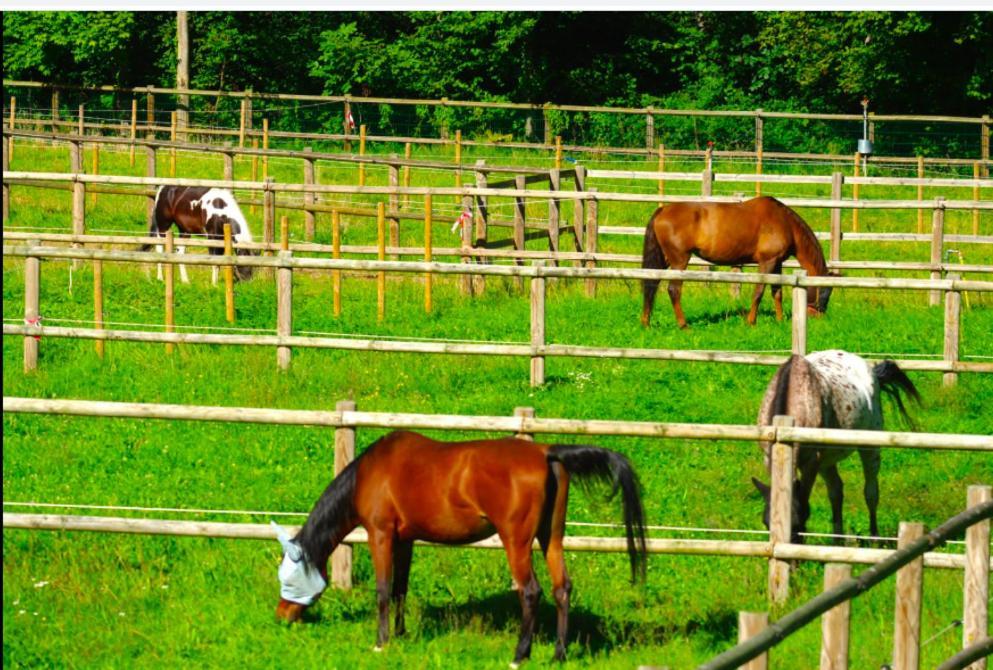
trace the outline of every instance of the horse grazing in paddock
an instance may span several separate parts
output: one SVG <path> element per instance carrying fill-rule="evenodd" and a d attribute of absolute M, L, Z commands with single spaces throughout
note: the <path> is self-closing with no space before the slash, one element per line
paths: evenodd
<path fill-rule="evenodd" d="M 532 567 L 532 546 L 536 537 L 548 564 L 557 611 L 556 659 L 565 659 L 571 581 L 566 572 L 563 544 L 570 478 L 607 482 L 621 494 L 632 578 L 644 577 L 646 550 L 640 488 L 636 474 L 624 455 L 594 446 L 548 445 L 512 438 L 458 442 L 439 442 L 413 432 L 399 431 L 381 438 L 351 463 L 327 486 L 299 532 L 292 540 L 282 529 L 277 529 L 284 552 L 279 574 L 281 586 L 277 617 L 290 622 L 300 619 L 305 608 L 311 605 L 326 588 L 327 562 L 332 550 L 359 524 L 365 527 L 376 576 L 378 612 L 377 652 L 388 642 L 390 599 L 395 606 L 395 635 L 405 633 L 404 607 L 414 542 L 418 540 L 444 544 L 470 544 L 497 533 L 504 547 L 522 609 L 522 625 L 514 660 L 515 666 L 529 657 L 541 590 Z"/>
<path fill-rule="evenodd" d="M 692 254 L 717 265 L 739 266 L 756 263 L 761 273 L 781 274 L 783 261 L 794 255 L 808 275 L 821 276 L 829 274 L 820 245 L 813 232 L 798 214 L 773 197 L 757 197 L 741 203 L 671 203 L 657 209 L 650 218 L 645 232 L 642 267 L 646 269 L 664 269 L 685 270 Z M 643 298 L 642 325 L 648 328 L 660 280 L 646 278 L 643 282 Z M 808 315 L 817 316 L 826 311 L 832 288 L 808 289 Z M 681 305 L 682 280 L 671 280 L 667 288 L 679 328 L 686 328 L 687 324 Z M 752 326 L 756 322 L 758 307 L 765 290 L 765 284 L 757 284 L 747 320 Z M 775 285 L 773 293 L 777 319 L 783 318 L 781 285 Z"/>
<path fill-rule="evenodd" d="M 203 235 L 212 240 L 224 240 L 224 224 L 230 224 L 234 243 L 252 242 L 252 236 L 247 221 L 231 192 L 224 189 L 164 185 L 159 188 L 156 195 L 153 221 L 149 233 L 151 237 L 163 237 L 170 226 L 177 225 L 181 239 L 195 235 Z M 253 267 L 235 267 L 235 274 L 240 279 L 250 279 L 253 273 Z M 186 266 L 180 263 L 179 268 L 182 283 L 189 283 Z M 235 249 L 236 255 L 256 255 L 251 250 Z M 223 255 L 223 248 L 209 247 L 211 255 Z M 217 284 L 218 266 L 213 266 L 212 271 L 212 283 Z M 185 254 L 185 245 L 177 245 L 177 253 Z M 162 280 L 162 265 L 158 264 L 158 278 Z M 146 251 L 151 249 L 151 244 L 142 246 L 139 250 Z M 162 252 L 162 245 L 156 245 L 157 251 Z"/>
<path fill-rule="evenodd" d="M 900 395 L 901 390 L 919 403 L 920 397 L 913 383 L 894 361 L 886 360 L 873 366 L 861 357 L 841 350 L 826 350 L 803 357 L 794 355 L 780 367 L 769 384 L 758 414 L 758 425 L 771 425 L 774 415 L 791 415 L 796 426 L 851 429 L 878 430 L 884 426 L 880 392 L 885 392 L 892 397 L 905 420 L 913 426 Z M 878 476 L 881 461 L 878 447 L 844 447 L 806 444 L 794 448 L 794 462 L 798 477 L 794 483 L 792 510 L 792 542 L 801 542 L 810 513 L 809 498 L 818 473 L 825 482 L 832 508 L 833 534 L 843 534 L 842 514 L 843 486 L 836 464 L 857 449 L 861 459 L 864 476 L 864 495 L 869 512 L 871 536 L 877 536 Z M 752 482 L 765 498 L 764 522 L 768 528 L 770 495 L 768 486 L 753 477 Z M 771 466 L 771 444 L 762 443 L 767 471 Z"/>

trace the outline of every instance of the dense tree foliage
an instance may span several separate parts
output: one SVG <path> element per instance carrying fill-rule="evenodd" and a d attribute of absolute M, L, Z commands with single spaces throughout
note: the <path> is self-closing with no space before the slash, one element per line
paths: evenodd
<path fill-rule="evenodd" d="M 193 12 L 189 15 L 192 46 L 191 82 L 194 87 L 316 93 L 597 104 L 780 109 L 855 112 L 862 95 L 869 95 L 877 112 L 979 114 L 990 112 L 993 96 L 993 13 L 973 12 L 371 12 Z M 175 13 L 166 12 L 4 12 L 4 77 L 82 84 L 172 85 L 175 74 Z"/>

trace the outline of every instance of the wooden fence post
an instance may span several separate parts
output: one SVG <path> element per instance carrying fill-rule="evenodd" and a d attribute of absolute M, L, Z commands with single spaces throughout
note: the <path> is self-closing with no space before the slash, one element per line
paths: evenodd
<path fill-rule="evenodd" d="M 650 106 L 646 108 L 646 133 L 645 142 L 647 157 L 650 159 L 652 151 L 655 145 L 655 136 L 654 121 L 653 108 Z"/>
<path fill-rule="evenodd" d="M 762 116 L 763 108 L 756 109 L 755 124 L 755 142 L 756 164 L 756 175 L 762 175 L 762 163 L 764 147 L 764 120 Z M 761 196 L 762 184 L 760 181 L 755 181 L 755 190 L 756 196 Z"/>
<path fill-rule="evenodd" d="M 268 152 L 269 148 L 269 121 L 268 117 L 263 117 L 263 135 L 262 146 L 263 150 L 262 163 L 262 177 L 264 182 L 268 178 L 269 174 L 268 168 L 269 160 Z"/>
<path fill-rule="evenodd" d="M 850 600 L 846 600 L 822 615 L 822 642 L 820 658 L 820 670 L 848 670 L 849 641 L 850 625 Z M 851 578 L 852 569 L 850 564 L 840 563 L 829 563 L 825 565 L 824 580 L 824 592 L 828 591 L 845 581 Z"/>
<path fill-rule="evenodd" d="M 980 211 L 977 209 L 972 209 L 972 235 L 979 236 L 979 225 Z M 980 164 L 977 162 L 973 164 L 973 178 L 977 180 L 980 178 Z M 973 200 L 978 201 L 980 196 L 978 184 L 973 186 Z"/>
<path fill-rule="evenodd" d="M 234 181 L 234 157 L 232 153 L 224 152 L 223 155 L 223 178 L 228 181 Z"/>
<path fill-rule="evenodd" d="M 924 209 L 919 208 L 917 212 L 917 234 L 924 234 Z M 918 156 L 917 159 L 917 178 L 923 180 L 925 173 L 924 156 Z M 924 187 L 923 183 L 919 183 L 917 187 L 917 200 L 923 202 Z"/>
<path fill-rule="evenodd" d="M 526 233 L 525 235 L 526 209 L 526 199 L 522 196 L 515 196 L 513 230 L 513 238 L 515 251 L 525 251 Z M 526 190 L 526 179 L 524 175 L 517 175 L 515 178 L 515 190 L 522 191 Z M 523 280 L 520 276 L 515 278 L 518 289 L 523 288 Z M 519 258 L 515 261 L 518 266 L 524 265 L 523 259 Z"/>
<path fill-rule="evenodd" d="M 150 145 L 146 145 L 146 177 L 156 177 L 156 148 Z M 147 222 L 146 229 L 150 231 L 155 219 L 155 207 L 156 197 L 154 193 L 147 196 Z"/>
<path fill-rule="evenodd" d="M 82 103 L 78 106 L 77 127 L 77 134 L 81 137 L 85 135 L 85 107 Z M 53 132 L 55 132 L 54 124 L 53 126 Z"/>
<path fill-rule="evenodd" d="M 894 640 L 893 670 L 915 670 L 919 667 L 921 614 L 923 575 L 923 558 L 918 558 L 899 570 L 896 576 L 896 592 Z M 924 535 L 924 524 L 915 522 L 901 522 L 899 526 L 898 539 L 898 549 L 903 548 Z"/>
<path fill-rule="evenodd" d="M 98 330 L 103 330 L 103 293 L 102 260 L 93 260 L 93 288 L 94 310 L 94 328 Z M 105 353 L 105 341 L 97 338 L 94 342 L 95 350 L 98 356 L 103 360 Z"/>
<path fill-rule="evenodd" d="M 74 179 L 73 184 L 72 213 L 72 230 L 74 235 L 85 236 L 85 194 L 86 188 L 85 183 Z M 84 173 L 83 160 L 83 146 L 81 142 L 71 142 L 71 170 L 76 176 Z M 72 269 L 79 267 L 78 259 L 74 259 L 71 264 Z M 79 243 L 72 243 L 73 247 L 78 248 L 83 246 Z"/>
<path fill-rule="evenodd" d="M 840 258 L 840 246 L 842 238 L 841 215 L 841 209 L 837 207 L 831 209 L 830 216 L 830 261 L 837 262 Z M 836 171 L 832 173 L 831 200 L 842 200 L 843 173 Z"/>
<path fill-rule="evenodd" d="M 95 175 L 99 175 L 99 167 L 100 143 L 93 143 L 92 164 L 91 174 Z M 98 196 L 97 192 L 94 190 L 91 195 L 91 204 L 95 207 L 98 200 L 97 196 Z"/>
<path fill-rule="evenodd" d="M 588 202 L 586 216 L 585 250 L 587 254 L 596 255 L 598 248 L 598 202 L 595 198 L 598 189 L 594 187 L 588 190 L 594 197 Z M 585 285 L 586 293 L 588 297 L 594 297 L 596 293 L 596 280 L 593 278 L 587 278 Z M 586 260 L 586 267 L 591 269 L 596 267 L 596 262 L 594 259 Z"/>
<path fill-rule="evenodd" d="M 3 223 L 7 223 L 10 215 L 10 185 L 5 181 L 3 182 L 2 197 L 3 201 L 2 206 L 2 219 Z M 9 171 L 9 152 L 5 150 L 2 154 L 2 168 L 3 172 Z M 10 141 L 14 141 L 12 137 Z"/>
<path fill-rule="evenodd" d="M 658 153 L 658 171 L 660 174 L 665 172 L 665 147 L 664 143 L 660 143 Z M 659 207 L 664 206 L 664 178 L 660 176 L 658 183 Z"/>
<path fill-rule="evenodd" d="M 244 96 L 240 102 L 239 136 L 239 148 L 244 148 L 245 144 L 246 121 L 247 111 L 247 100 Z"/>
<path fill-rule="evenodd" d="M 146 88 L 146 140 L 155 140 L 155 97 L 151 90 L 153 86 L 149 84 Z"/>
<path fill-rule="evenodd" d="M 538 348 L 545 346 L 545 299 L 546 295 L 545 278 L 541 276 L 536 276 L 531 279 L 531 338 L 532 354 L 530 368 L 530 385 L 534 387 L 543 385 L 545 381 L 545 361 L 544 356 L 538 354 Z M 539 270 L 545 266 L 545 261 L 537 260 L 533 265 Z"/>
<path fill-rule="evenodd" d="M 24 324 L 30 326 L 41 326 L 39 302 L 40 298 L 40 258 L 32 256 L 25 257 Z M 25 373 L 31 373 L 37 369 L 37 365 L 39 345 L 39 339 L 31 335 L 25 335 L 23 341 L 23 368 Z"/>
<path fill-rule="evenodd" d="M 941 279 L 940 267 L 943 261 L 944 223 L 944 197 L 936 197 L 932 217 L 931 264 L 935 266 L 930 275 L 931 279 Z M 938 306 L 941 301 L 941 290 L 930 290 L 929 295 L 929 306 Z"/>
<path fill-rule="evenodd" d="M 131 115 L 130 134 L 131 143 L 129 151 L 129 163 L 130 167 L 134 167 L 135 163 L 135 143 L 137 132 L 137 98 L 132 97 L 132 102 Z"/>
<path fill-rule="evenodd" d="M 226 320 L 230 323 L 235 323 L 234 292 L 234 267 L 227 264 L 224 268 L 225 296 Z M 224 249 L 224 255 L 230 257 L 234 257 L 231 226 L 228 222 L 223 225 Z"/>
<path fill-rule="evenodd" d="M 474 227 L 474 239 L 473 244 L 474 248 L 486 248 L 488 239 L 488 198 L 484 196 L 476 196 L 473 215 Z M 485 160 L 481 159 L 476 161 L 475 182 L 477 188 L 487 188 L 488 182 L 486 172 L 482 170 L 485 166 Z M 481 294 L 485 289 L 487 278 L 483 275 L 473 275 L 473 289 L 475 294 Z M 474 261 L 483 265 L 488 262 L 485 256 L 477 256 Z"/>
<path fill-rule="evenodd" d="M 332 210 L 332 258 L 337 259 L 341 258 L 340 241 L 340 212 L 337 210 Z M 341 287 L 342 275 L 340 270 L 332 270 L 332 277 L 333 299 L 333 315 L 338 318 L 341 313 Z"/>
<path fill-rule="evenodd" d="M 352 587 L 352 547 L 341 543 L 331 554 L 331 583 L 334 588 L 349 591 Z M 350 426 L 341 426 L 335 430 L 334 445 L 334 473 L 337 477 L 355 457 L 355 428 Z M 342 413 L 356 410 L 356 403 L 350 400 L 336 402 L 335 410 Z"/>
<path fill-rule="evenodd" d="M 752 612 L 740 611 L 738 614 L 738 640 L 739 644 L 753 637 L 769 626 L 768 623 L 769 617 L 767 612 Z M 768 666 L 768 652 L 765 652 L 744 664 L 739 666 L 739 670 L 767 670 Z"/>
<path fill-rule="evenodd" d="M 359 144 L 359 156 L 365 156 L 366 140 L 366 125 L 362 124 L 359 128 L 360 133 Z M 365 171 L 365 164 L 362 162 L 358 162 L 358 186 L 364 186 L 366 178 Z"/>
<path fill-rule="evenodd" d="M 400 246 L 400 220 L 398 216 L 399 208 L 399 196 L 395 191 L 390 193 L 388 197 L 389 201 L 390 218 L 389 223 L 389 234 L 390 246 L 395 248 Z M 399 167 L 392 162 L 388 167 L 389 185 L 394 188 L 399 187 Z M 391 260 L 399 260 L 399 254 L 391 254 Z M 399 159 L 398 154 L 390 154 L 391 159 Z"/>
<path fill-rule="evenodd" d="M 9 128 L 12 132 L 15 130 L 16 120 L 16 97 L 11 95 L 10 102 L 10 113 Z M 5 166 L 9 161 L 12 157 L 14 152 L 14 137 L 10 136 L 8 140 L 8 148 L 4 155 Z"/>
<path fill-rule="evenodd" d="M 535 409 L 532 407 L 520 407 L 515 407 L 512 414 L 516 417 L 520 417 L 523 419 L 534 418 L 535 414 Z M 533 433 L 519 432 L 514 435 L 515 438 L 532 442 L 534 441 L 534 437 Z"/>
<path fill-rule="evenodd" d="M 170 117 L 170 142 L 175 143 L 177 142 L 177 112 L 172 110 Z M 170 177 L 176 177 L 177 161 L 177 149 L 174 145 L 170 151 Z"/>
<path fill-rule="evenodd" d="M 853 208 L 852 213 L 852 232 L 858 232 L 859 228 L 859 208 Z M 854 158 L 853 176 L 857 178 L 859 175 L 859 171 L 861 159 L 861 154 L 855 151 Z M 858 202 L 860 194 L 860 183 L 853 183 L 853 200 Z"/>
<path fill-rule="evenodd" d="M 702 197 L 707 198 L 711 197 L 713 184 L 713 172 L 710 163 L 708 162 L 707 166 L 703 171 L 701 181 L 701 193 Z"/>
<path fill-rule="evenodd" d="M 258 159 L 259 157 L 257 152 L 258 148 L 258 138 L 252 138 L 252 149 L 253 151 L 251 161 L 251 181 L 254 182 L 258 181 Z M 254 203 L 250 207 L 250 211 L 253 215 L 255 212 L 255 207 Z"/>
<path fill-rule="evenodd" d="M 945 294 L 945 313 L 943 355 L 944 361 L 953 365 L 959 361 L 961 312 L 961 292 L 954 290 L 948 290 Z M 943 373 L 943 386 L 954 386 L 957 382 L 957 373 L 953 371 Z M 956 273 L 950 273 L 947 278 L 953 280 L 957 280 L 962 277 Z"/>
<path fill-rule="evenodd" d="M 432 256 L 433 252 L 432 245 L 432 197 L 430 193 L 426 193 L 424 197 L 424 259 L 426 263 L 432 262 Z M 424 302 L 425 312 L 429 314 L 432 310 L 432 273 L 426 272 L 424 276 L 425 286 Z"/>
<path fill-rule="evenodd" d="M 305 208 L 304 212 L 305 224 L 305 240 L 309 242 L 313 241 L 315 235 L 316 219 L 314 211 L 310 209 L 315 203 L 316 198 L 314 192 L 305 190 L 303 198 Z M 313 158 L 304 157 L 304 185 L 315 185 L 315 162 Z M 303 152 L 312 153 L 312 147 L 308 146 L 303 148 Z"/>
<path fill-rule="evenodd" d="M 553 197 L 549 199 L 548 204 L 549 211 L 548 224 L 549 248 L 555 254 L 559 253 L 560 211 L 560 204 L 558 199 Z M 561 177 L 559 168 L 555 168 L 549 171 L 549 190 L 556 192 L 560 190 Z M 558 261 L 553 258 L 551 263 L 555 266 L 558 266 Z"/>
<path fill-rule="evenodd" d="M 964 582 L 963 631 L 963 649 L 973 645 L 989 635 L 990 575 L 990 532 L 991 522 L 987 519 L 968 528 L 966 532 L 966 561 Z M 970 485 L 967 490 L 967 509 L 987 502 L 993 499 L 993 485 Z M 987 659 L 982 659 L 968 666 L 965 670 L 987 670 Z"/>
<path fill-rule="evenodd" d="M 170 333 L 175 332 L 174 304 L 175 270 L 175 266 L 170 263 L 166 263 L 163 268 L 164 274 L 165 325 L 165 332 Z M 169 254 L 174 253 L 174 232 L 171 227 L 166 233 L 165 252 Z M 166 343 L 165 348 L 167 354 L 171 354 L 175 346 L 171 343 Z"/>
<path fill-rule="evenodd" d="M 989 176 L 989 169 L 987 163 L 990 158 L 990 131 L 991 119 L 989 115 L 983 115 L 981 129 L 981 153 L 980 157 L 983 162 L 983 177 L 986 178 Z"/>
<path fill-rule="evenodd" d="M 462 133 L 460 128 L 455 131 L 454 150 L 454 164 L 457 168 L 455 172 L 455 186 L 459 189 L 462 185 L 462 172 L 461 168 L 462 158 Z"/>
<path fill-rule="evenodd" d="M 275 193 L 271 187 L 274 180 L 271 178 L 264 179 L 263 198 L 263 241 L 266 247 L 264 254 L 266 256 L 272 256 L 272 247 L 274 243 L 275 231 Z M 271 268 L 264 268 L 262 274 L 265 278 L 271 278 L 273 275 Z"/>
<path fill-rule="evenodd" d="M 792 353 L 797 355 L 804 356 L 807 348 L 807 288 L 797 285 L 792 287 Z M 793 276 L 801 280 L 806 278 L 806 270 L 797 270 Z"/>
<path fill-rule="evenodd" d="M 471 251 L 473 244 L 472 215 L 472 196 L 467 195 L 462 197 L 462 204 L 460 212 L 459 226 L 461 257 L 461 263 L 469 265 L 472 261 Z M 465 274 L 459 276 L 460 292 L 465 295 L 473 295 L 473 279 L 471 275 Z M 469 220 L 467 221 L 462 218 L 465 213 L 469 213 Z"/>
<path fill-rule="evenodd" d="M 60 116 L 60 102 L 59 98 L 60 94 L 58 88 L 53 88 L 51 96 L 51 119 L 52 123 L 51 127 L 52 133 L 58 132 L 57 126 Z"/>
<path fill-rule="evenodd" d="M 563 151 L 562 153 L 562 139 L 561 135 L 556 135 L 555 140 L 555 148 L 554 169 L 557 170 L 561 169 Z"/>
<path fill-rule="evenodd" d="M 794 474 L 793 445 L 780 442 L 777 435 L 777 440 L 772 446 L 770 475 L 771 473 L 769 511 L 769 539 L 773 549 L 776 544 L 792 542 L 792 509 Z M 769 558 L 768 587 L 770 600 L 774 603 L 781 604 L 788 598 L 790 569 L 789 562 L 773 558 Z M 773 418 L 773 427 L 790 427 L 794 425 L 794 417 L 778 415 Z"/>
<path fill-rule="evenodd" d="M 346 99 L 343 104 L 343 128 L 344 132 L 343 151 L 350 154 L 352 149 L 350 137 L 351 133 L 350 132 L 354 125 L 352 121 L 350 101 Z"/>
<path fill-rule="evenodd" d="M 404 188 L 410 188 L 411 173 L 411 169 L 409 165 L 404 165 L 403 170 L 403 184 Z M 404 150 L 404 158 L 407 162 L 411 159 L 412 151 L 412 143 L 406 142 Z M 402 197 L 402 204 L 404 208 L 409 208 L 410 195 L 406 193 Z"/>
<path fill-rule="evenodd" d="M 277 335 L 281 337 L 290 337 L 292 329 L 292 275 L 293 271 L 291 267 L 279 267 L 277 271 Z M 287 346 L 277 346 L 277 362 L 280 369 L 285 370 L 289 369 L 291 358 L 291 348 Z M 278 258 L 287 259 L 292 258 L 292 252 L 287 250 L 281 250 Z"/>
<path fill-rule="evenodd" d="M 575 241 L 575 247 L 577 251 L 584 251 L 586 247 L 584 238 L 585 226 L 585 199 L 578 198 L 573 201 L 573 230 Z M 586 191 L 586 168 L 580 165 L 576 165 L 575 170 L 575 190 L 580 193 Z M 582 267 L 582 261 L 577 261 L 575 267 Z"/>
<path fill-rule="evenodd" d="M 385 261 L 385 204 L 381 201 L 377 203 L 377 227 L 378 249 L 377 260 Z M 385 293 L 386 285 L 386 276 L 385 271 L 380 270 L 377 274 L 377 319 L 380 323 L 385 319 L 386 297 Z"/>

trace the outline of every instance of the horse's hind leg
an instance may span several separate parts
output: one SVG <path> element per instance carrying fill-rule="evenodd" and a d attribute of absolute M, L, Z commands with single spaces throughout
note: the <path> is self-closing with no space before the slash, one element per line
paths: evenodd
<path fill-rule="evenodd" d="M 552 583 L 557 612 L 557 637 L 554 659 L 560 661 L 565 660 L 567 643 L 569 605 L 572 585 L 567 572 L 564 558 L 563 541 L 568 492 L 568 474 L 560 463 L 553 463 L 549 489 L 551 508 L 543 520 L 538 537 L 547 565 Z"/>
<path fill-rule="evenodd" d="M 687 323 L 681 305 L 681 293 L 683 281 L 679 280 L 673 280 L 669 282 L 667 291 L 671 301 L 678 326 L 683 329 L 687 328 Z M 689 260 L 689 256 L 677 256 L 674 252 L 670 250 L 666 254 L 671 269 L 683 271 L 687 268 Z"/>
<path fill-rule="evenodd" d="M 878 536 L 879 532 L 877 524 L 877 511 L 879 499 L 878 474 L 881 466 L 881 453 L 879 449 L 863 447 L 858 450 L 862 463 L 865 483 L 864 488 L 864 495 L 868 510 L 870 522 L 870 535 Z"/>
<path fill-rule="evenodd" d="M 844 531 L 843 522 L 843 483 L 838 472 L 836 464 L 820 472 L 824 480 L 827 487 L 827 491 L 832 510 L 833 533 L 836 535 L 842 535 Z M 841 538 L 835 537 L 832 541 L 836 544 L 841 544 Z"/>
<path fill-rule="evenodd" d="M 537 609 L 541 594 L 541 588 L 534 573 L 532 563 L 532 548 L 533 536 L 503 539 L 513 580 L 517 588 L 522 610 L 522 622 L 520 635 L 513 662 L 511 666 L 515 668 L 530 657 L 533 633 L 534 633 Z"/>
<path fill-rule="evenodd" d="M 408 587 L 413 547 L 413 541 L 397 541 L 394 545 L 393 556 L 395 572 L 393 577 L 392 598 L 395 610 L 394 635 L 402 636 L 406 633 L 405 624 L 405 600 Z"/>

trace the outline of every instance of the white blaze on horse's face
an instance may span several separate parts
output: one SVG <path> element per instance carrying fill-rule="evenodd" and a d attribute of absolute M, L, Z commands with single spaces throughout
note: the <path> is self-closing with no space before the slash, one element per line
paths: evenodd
<path fill-rule="evenodd" d="M 287 532 L 276 524 L 271 522 L 276 529 L 277 537 L 284 551 L 283 559 L 279 568 L 278 575 L 281 586 L 280 595 L 283 600 L 306 606 L 311 605 L 327 587 L 327 583 L 316 567 L 309 564 L 301 547 L 292 540 Z"/>

